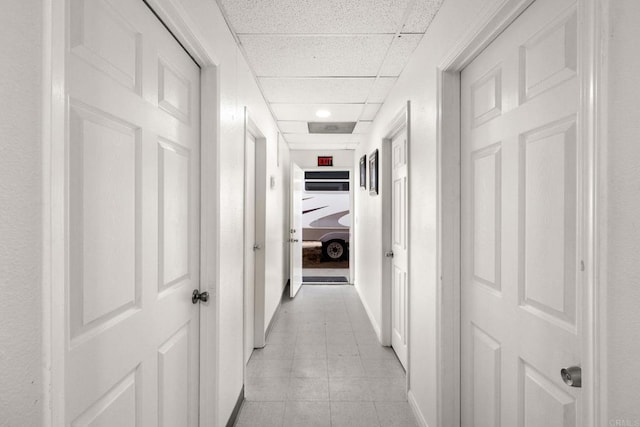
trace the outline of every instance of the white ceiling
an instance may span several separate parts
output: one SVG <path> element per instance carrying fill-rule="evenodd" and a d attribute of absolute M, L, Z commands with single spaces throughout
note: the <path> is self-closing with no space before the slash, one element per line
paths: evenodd
<path fill-rule="evenodd" d="M 367 133 L 377 112 L 417 46 L 440 6 L 443 0 L 217 0 L 231 29 L 234 33 L 285 138 L 292 149 L 354 148 Z M 353 134 L 335 135 L 308 134 L 308 121 L 357 121 Z M 323 119 L 316 116 L 316 112 L 322 109 L 329 111 L 331 116 Z"/>

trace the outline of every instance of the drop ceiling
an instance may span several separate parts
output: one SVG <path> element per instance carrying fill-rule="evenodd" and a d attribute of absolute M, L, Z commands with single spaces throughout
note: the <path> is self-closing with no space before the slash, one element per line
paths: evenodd
<path fill-rule="evenodd" d="M 253 72 L 283 136 L 292 149 L 353 148 L 365 137 L 380 107 L 413 53 L 440 6 L 443 0 L 217 0 L 219 5 Z M 357 122 L 352 134 L 309 134 L 307 122 Z M 316 114 L 320 109 L 330 112 L 329 117 L 319 118 Z"/>

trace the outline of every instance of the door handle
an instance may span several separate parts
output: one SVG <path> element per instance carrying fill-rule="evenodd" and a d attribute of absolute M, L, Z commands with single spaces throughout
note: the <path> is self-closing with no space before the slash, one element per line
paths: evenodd
<path fill-rule="evenodd" d="M 394 257 L 394 255 L 393 251 L 389 251 L 385 253 L 385 257 L 392 258 Z"/>
<path fill-rule="evenodd" d="M 290 239 L 288 240 L 292 243 L 295 243 L 299 241 L 298 239 Z"/>
<path fill-rule="evenodd" d="M 257 244 L 257 243 L 253 245 L 253 250 L 256 251 L 254 250 L 258 250 L 262 249 L 263 246 L 261 244 Z"/>
<path fill-rule="evenodd" d="M 209 299 L 209 294 L 207 291 L 203 292 L 199 292 L 199 290 L 195 289 L 192 294 L 192 303 L 196 305 L 199 301 L 207 303 Z"/>
<path fill-rule="evenodd" d="M 581 388 L 581 367 L 577 366 L 570 367 L 561 369 L 561 376 L 565 384 L 572 387 Z"/>

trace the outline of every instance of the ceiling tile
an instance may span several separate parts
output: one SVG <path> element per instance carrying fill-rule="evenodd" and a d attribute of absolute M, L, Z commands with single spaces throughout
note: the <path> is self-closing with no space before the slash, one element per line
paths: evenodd
<path fill-rule="evenodd" d="M 354 143 L 338 144 L 329 145 L 325 143 L 316 143 L 298 144 L 288 143 L 290 150 L 312 150 L 316 151 L 321 150 L 330 150 L 334 151 L 339 150 L 353 150 L 358 147 L 358 143 Z"/>
<path fill-rule="evenodd" d="M 260 0 L 218 0 L 221 5 L 233 28 L 238 34 L 251 33 L 273 34 L 278 33 L 298 34 L 307 33 L 343 34 L 364 33 L 395 33 L 401 23 L 406 8 L 410 2 L 409 0 L 386 0 L 382 1 L 362 0 L 326 0 L 322 1 L 314 0 L 278 0 L 277 2 Z"/>
<path fill-rule="evenodd" d="M 371 89 L 371 92 L 369 93 L 368 102 L 375 103 L 383 103 L 391 89 L 397 80 L 397 78 L 393 77 L 381 77 L 376 80 Z"/>
<path fill-rule="evenodd" d="M 357 121 L 363 109 L 363 104 L 271 104 L 271 108 L 275 115 L 277 120 L 300 121 L 313 121 L 318 122 L 327 121 L 336 122 Z M 319 110 L 327 110 L 331 112 L 331 116 L 324 118 L 318 118 L 315 113 Z"/>
<path fill-rule="evenodd" d="M 307 122 L 303 121 L 279 121 L 278 126 L 281 131 L 286 134 L 291 133 L 308 133 L 308 129 Z"/>
<path fill-rule="evenodd" d="M 403 34 L 395 38 L 380 71 L 380 76 L 397 76 L 401 73 L 423 36 L 423 34 Z"/>
<path fill-rule="evenodd" d="M 388 35 L 344 36 L 294 36 L 272 35 L 241 35 L 240 40 L 244 48 L 248 59 L 258 77 L 286 77 L 290 76 L 311 77 L 321 77 L 376 76 L 390 43 L 395 37 Z"/>
<path fill-rule="evenodd" d="M 376 115 L 382 104 L 367 104 L 366 106 L 365 104 L 360 120 L 365 121 L 373 121 Z"/>
<path fill-rule="evenodd" d="M 402 32 L 411 33 L 424 33 L 432 21 L 440 7 L 443 1 L 444 0 L 417 0 L 414 8 L 402 29 Z"/>
<path fill-rule="evenodd" d="M 266 98 L 269 102 L 277 103 L 365 103 L 376 78 L 264 78 L 260 78 L 260 83 Z"/>
<path fill-rule="evenodd" d="M 336 135 L 331 134 L 327 135 L 323 134 L 287 134 L 285 138 L 291 144 L 310 144 L 314 143 L 335 144 L 359 143 L 363 138 L 363 136 L 358 134 Z"/>
<path fill-rule="evenodd" d="M 356 134 L 365 134 L 369 132 L 371 128 L 372 124 L 372 121 L 359 121 L 354 129 L 353 133 Z"/>

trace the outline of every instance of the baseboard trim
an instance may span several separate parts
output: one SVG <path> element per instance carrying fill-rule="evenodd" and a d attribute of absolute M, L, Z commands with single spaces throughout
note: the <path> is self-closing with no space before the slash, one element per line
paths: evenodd
<path fill-rule="evenodd" d="M 365 310 L 376 335 L 380 343 L 382 343 L 381 329 L 371 311 L 366 301 L 360 291 L 360 287 L 354 284 L 354 288 L 355 288 L 359 296 L 361 302 Z"/>
<path fill-rule="evenodd" d="M 277 306 L 272 315 L 265 333 L 265 343 L 275 323 L 276 315 L 281 307 L 282 303 L 281 299 Z"/>
<path fill-rule="evenodd" d="M 411 390 L 409 390 L 408 395 L 408 400 L 409 404 L 418 423 L 421 427 L 429 427 L 415 399 L 415 397 Z"/>
<path fill-rule="evenodd" d="M 244 385 L 243 385 L 233 411 L 226 425 L 226 427 L 233 427 L 236 422 L 243 403 L 244 401 Z"/>
<path fill-rule="evenodd" d="M 275 324 L 276 315 L 281 307 L 282 303 L 282 296 L 281 294 L 281 298 L 278 303 L 278 304 L 275 309 L 271 315 L 269 322 L 265 331 L 264 340 L 264 344 L 266 347 L 266 342 Z M 287 281 L 284 288 L 283 289 L 282 294 L 286 290 L 288 285 L 289 285 L 289 281 Z M 254 347 L 257 348 L 264 348 L 264 346 L 262 347 Z"/>

